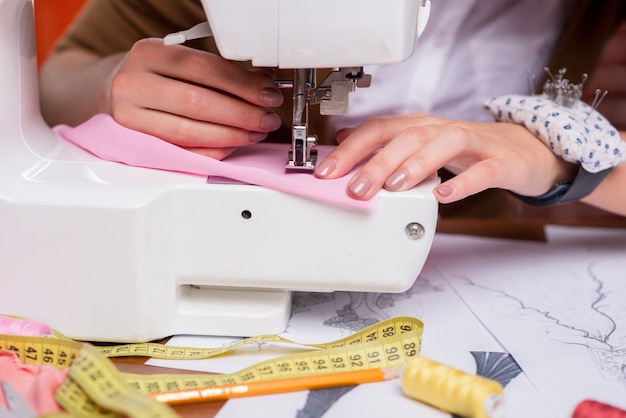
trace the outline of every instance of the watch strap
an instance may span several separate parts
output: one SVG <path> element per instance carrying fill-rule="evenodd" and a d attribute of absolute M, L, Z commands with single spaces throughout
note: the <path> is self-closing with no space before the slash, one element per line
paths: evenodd
<path fill-rule="evenodd" d="M 514 197 L 529 205 L 536 206 L 548 206 L 568 203 L 577 201 L 590 194 L 602 181 L 610 172 L 611 168 L 595 173 L 589 173 L 581 165 L 573 181 L 561 183 L 557 185 L 543 195 L 530 197 L 511 192 Z"/>

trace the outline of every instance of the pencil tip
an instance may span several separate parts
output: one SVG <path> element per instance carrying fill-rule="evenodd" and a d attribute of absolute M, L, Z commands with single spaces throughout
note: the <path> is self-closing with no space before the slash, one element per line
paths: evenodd
<path fill-rule="evenodd" d="M 400 369 L 382 369 L 384 378 L 386 380 L 391 380 L 396 379 L 400 377 Z"/>

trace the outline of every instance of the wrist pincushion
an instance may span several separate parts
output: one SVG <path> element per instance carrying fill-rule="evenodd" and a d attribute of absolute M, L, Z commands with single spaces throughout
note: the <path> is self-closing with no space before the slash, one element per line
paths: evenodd
<path fill-rule="evenodd" d="M 515 123 L 523 126 L 541 140 L 556 155 L 569 162 L 580 165 L 581 169 L 575 181 L 564 185 L 560 185 L 543 196 L 533 197 L 516 196 L 530 204 L 545 205 L 568 202 L 579 199 L 592 192 L 597 185 L 608 173 L 610 169 L 626 162 L 626 143 L 617 130 L 595 108 L 599 103 L 599 91 L 595 101 L 591 106 L 579 100 L 582 94 L 583 83 L 575 85 L 562 77 L 566 70 L 562 70 L 545 84 L 543 95 L 505 95 L 488 100 L 485 104 L 497 121 Z"/>

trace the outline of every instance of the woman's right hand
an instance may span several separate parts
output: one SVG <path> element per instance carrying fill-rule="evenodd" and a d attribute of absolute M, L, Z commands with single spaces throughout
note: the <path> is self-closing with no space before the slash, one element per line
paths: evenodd
<path fill-rule="evenodd" d="M 160 38 L 147 38 L 139 41 L 126 53 L 103 58 L 83 50 L 72 50 L 61 52 L 51 58 L 42 71 L 42 109 L 49 124 L 77 124 L 98 113 L 109 113 L 120 124 L 132 129 L 156 136 L 181 147 L 218 159 L 223 158 L 239 147 L 258 142 L 280 127 L 281 119 L 270 109 L 283 103 L 283 95 L 274 85 L 275 70 L 247 70 L 214 54 L 180 45 L 164 45 Z"/>

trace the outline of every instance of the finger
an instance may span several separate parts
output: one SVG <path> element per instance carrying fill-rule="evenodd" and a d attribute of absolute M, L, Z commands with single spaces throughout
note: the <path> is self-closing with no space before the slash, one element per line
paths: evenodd
<path fill-rule="evenodd" d="M 476 148 L 473 134 L 468 130 L 452 125 L 430 125 L 407 129 L 395 138 L 382 150 L 374 156 L 361 168 L 348 185 L 349 194 L 356 198 L 369 199 L 383 186 L 389 190 L 394 191 L 408 190 L 439 169 L 462 155 L 477 159 L 481 147 Z M 371 189 L 367 190 L 358 181 L 364 178 L 370 180 Z"/>
<path fill-rule="evenodd" d="M 115 116 L 125 112 L 125 106 L 132 106 L 143 107 L 182 116 L 201 121 L 211 122 L 223 125 L 231 126 L 250 131 L 270 132 L 279 128 L 282 123 L 279 116 L 263 108 L 209 89 L 148 73 L 136 78 L 130 73 L 122 73 L 115 77 L 112 86 L 112 111 Z"/>
<path fill-rule="evenodd" d="M 554 171 L 550 167 L 556 170 L 562 170 L 567 179 L 577 167 L 564 161 L 545 149 L 544 156 L 548 157 L 547 160 L 536 154 L 535 164 L 527 164 L 524 159 L 517 159 L 509 157 L 493 157 L 485 158 L 471 165 L 465 170 L 446 182 L 436 187 L 434 192 L 439 203 L 451 203 L 491 188 L 498 188 L 513 191 L 520 194 L 531 196 L 543 194 L 556 183 L 549 173 Z"/>
<path fill-rule="evenodd" d="M 409 129 L 401 134 L 408 139 L 402 142 L 394 140 L 387 148 L 400 157 L 403 153 L 407 156 L 401 160 L 393 172 L 388 173 L 384 182 L 384 187 L 391 191 L 402 191 L 410 189 L 441 168 L 453 164 L 464 166 L 482 158 L 487 158 L 484 151 L 486 147 L 480 145 L 471 132 L 456 126 L 445 125 L 441 126 L 429 126 Z M 386 157 L 381 151 L 379 155 Z"/>
<path fill-rule="evenodd" d="M 391 189 L 398 190 L 409 181 L 409 175 L 406 169 L 398 169 L 402 165 L 406 165 L 412 172 L 416 171 L 415 165 L 419 165 L 419 150 L 425 139 L 425 128 L 410 128 L 403 131 L 375 154 L 355 174 L 348 184 L 348 194 L 355 198 L 367 200 L 375 195 L 383 186 L 387 182 L 393 185 Z M 410 160 L 410 165 L 405 163 Z"/>
<path fill-rule="evenodd" d="M 336 134 L 336 138 L 335 138 L 338 144 L 342 143 L 344 140 L 356 130 L 356 127 L 352 127 L 350 128 L 343 128 L 339 130 Z"/>
<path fill-rule="evenodd" d="M 160 39 L 146 39 L 136 43 L 130 52 L 142 56 L 146 56 L 152 58 L 144 64 L 154 72 L 175 79 L 184 80 L 204 86 L 218 89 L 222 91 L 241 98 L 248 102 L 262 106 L 276 107 L 282 105 L 283 98 L 282 93 L 274 86 L 273 79 L 262 72 L 246 70 L 214 54 L 178 45 L 164 46 Z"/>
<path fill-rule="evenodd" d="M 253 67 L 250 71 L 252 72 L 259 73 L 272 80 L 276 80 L 275 79 L 277 75 L 277 69 L 273 67 Z"/>
<path fill-rule="evenodd" d="M 315 171 L 316 176 L 323 178 L 337 178 L 346 174 L 360 162 L 364 160 L 377 150 L 383 147 L 395 136 L 400 132 L 410 126 L 419 123 L 415 118 L 408 115 L 406 116 L 382 117 L 370 119 L 357 128 L 349 132 L 349 135 L 319 164 Z"/>
<path fill-rule="evenodd" d="M 476 163 L 463 172 L 455 176 L 451 179 L 435 187 L 434 192 L 436 199 L 441 203 L 450 203 L 455 202 L 490 188 L 501 187 L 498 183 L 500 178 L 507 177 L 504 171 L 507 168 L 497 160 L 493 159 L 489 159 Z"/>
<path fill-rule="evenodd" d="M 133 110 L 123 113 L 119 118 L 115 116 L 116 120 L 122 125 L 160 138 L 176 145 L 183 147 L 216 148 L 228 148 L 244 146 L 263 140 L 268 134 L 261 132 L 251 132 L 234 127 L 209 123 L 152 110 L 135 108 Z"/>

